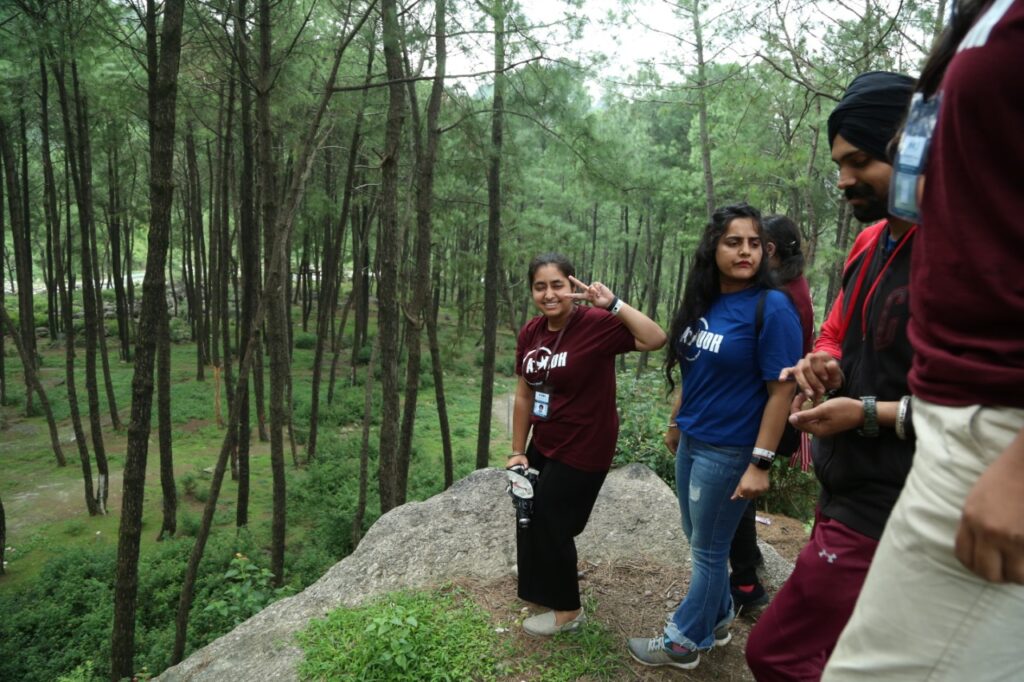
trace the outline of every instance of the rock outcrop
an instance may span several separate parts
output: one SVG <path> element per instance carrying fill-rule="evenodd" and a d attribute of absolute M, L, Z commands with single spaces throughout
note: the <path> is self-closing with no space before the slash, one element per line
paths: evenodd
<path fill-rule="evenodd" d="M 514 513 L 505 489 L 505 475 L 499 468 L 475 471 L 445 491 L 423 502 L 406 504 L 385 514 L 374 524 L 356 550 L 303 592 L 275 603 L 156 678 L 163 681 L 294 680 L 303 652 L 295 645 L 294 634 L 313 620 L 340 606 L 356 606 L 374 596 L 404 588 L 428 587 L 456 578 L 497 579 L 508 575 L 515 566 Z M 596 564 L 626 558 L 641 558 L 669 566 L 686 564 L 689 551 L 679 523 L 675 493 L 646 466 L 633 464 L 609 473 L 586 530 L 577 540 L 579 560 Z M 784 580 L 792 567 L 769 546 L 762 544 L 768 581 Z"/>

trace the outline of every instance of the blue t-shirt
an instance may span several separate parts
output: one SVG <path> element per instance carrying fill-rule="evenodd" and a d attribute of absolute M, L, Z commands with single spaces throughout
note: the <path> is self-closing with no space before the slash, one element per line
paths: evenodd
<path fill-rule="evenodd" d="M 685 330 L 679 339 L 674 340 L 682 374 L 682 402 L 676 421 L 681 431 L 696 439 L 720 446 L 754 446 L 768 394 L 765 382 L 776 380 L 783 368 L 792 366 L 801 358 L 802 331 L 795 308 L 785 293 L 775 290 L 768 291 L 765 299 L 760 337 L 755 338 L 757 304 L 765 289 L 754 287 L 737 292 L 720 295 L 697 324 Z"/>

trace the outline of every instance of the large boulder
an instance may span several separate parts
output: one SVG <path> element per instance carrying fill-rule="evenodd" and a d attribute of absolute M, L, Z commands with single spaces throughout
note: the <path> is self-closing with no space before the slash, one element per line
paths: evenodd
<path fill-rule="evenodd" d="M 382 516 L 370 529 L 354 553 L 331 568 L 321 579 L 295 596 L 278 601 L 156 678 L 163 681 L 194 680 L 294 680 L 303 654 L 294 641 L 294 634 L 338 606 L 357 606 L 372 597 L 403 588 L 429 587 L 456 578 L 498 579 L 507 576 L 515 567 L 514 512 L 505 490 L 505 474 L 497 468 L 474 472 L 445 491 L 423 502 L 407 503 Z M 671 489 L 644 465 L 633 464 L 609 473 L 585 531 L 577 540 L 579 560 L 594 563 L 639 557 L 671 567 L 688 563 L 688 547 L 681 531 L 677 501 Z M 791 568 L 770 546 L 762 545 L 769 579 L 787 575 Z"/>

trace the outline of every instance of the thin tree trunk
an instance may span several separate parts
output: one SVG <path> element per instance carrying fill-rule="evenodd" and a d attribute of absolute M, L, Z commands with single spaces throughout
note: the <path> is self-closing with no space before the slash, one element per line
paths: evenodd
<path fill-rule="evenodd" d="M 32 360 L 32 365 L 36 366 L 34 347 L 34 316 L 32 286 L 32 270 L 28 243 L 29 239 L 26 217 L 14 148 L 6 125 L 0 117 L 0 151 L 7 190 L 8 207 L 11 218 L 12 241 L 14 249 L 14 271 L 17 284 L 17 294 L 21 343 Z M 25 397 L 24 412 L 26 416 L 32 416 L 33 390 L 26 374 L 23 378 L 25 382 Z"/>
<path fill-rule="evenodd" d="M 203 230 L 202 196 L 194 138 L 190 121 L 186 137 L 187 179 L 190 190 L 188 194 L 191 198 L 188 208 L 192 230 L 191 236 L 192 250 L 184 255 L 187 262 L 191 263 L 193 280 L 190 313 L 194 322 L 197 346 L 196 353 L 196 381 L 205 381 L 204 370 L 205 365 L 209 360 L 209 353 L 207 348 L 208 332 L 204 324 L 206 305 L 204 299 L 203 253 L 204 249 Z"/>
<path fill-rule="evenodd" d="M 174 537 L 176 530 L 177 495 L 173 465 L 170 383 L 170 347 L 169 316 L 165 305 L 163 305 L 160 327 L 157 343 L 157 396 L 158 430 L 160 465 L 160 479 L 162 495 L 162 524 L 156 540 L 161 541 L 166 537 Z"/>
<path fill-rule="evenodd" d="M 111 425 L 116 431 L 120 431 L 124 428 L 120 419 L 114 392 L 106 341 L 106 335 L 105 314 L 101 290 L 99 283 L 99 267 L 96 256 L 97 254 L 96 231 L 95 224 L 91 234 L 94 274 L 94 285 L 95 289 L 98 315 L 98 343 L 104 382 L 104 387 L 111 419 Z"/>
<path fill-rule="evenodd" d="M 504 71 L 505 47 L 505 24 L 506 8 L 503 0 L 495 0 L 489 12 L 493 21 L 494 39 L 494 86 L 492 110 L 490 157 L 487 177 L 488 193 L 488 221 L 484 291 L 484 323 L 483 336 L 484 346 L 476 457 L 476 468 L 483 468 L 489 465 L 489 455 L 496 349 L 500 252 L 500 239 L 502 223 L 501 160 L 503 140 L 503 122 L 505 79 Z"/>
<path fill-rule="evenodd" d="M 239 256 L 241 265 L 242 297 L 239 325 L 240 332 L 239 359 L 249 354 L 247 333 L 252 326 L 254 313 L 260 303 L 258 295 L 258 246 L 255 223 L 253 189 L 255 182 L 253 151 L 255 146 L 253 128 L 252 97 L 250 82 L 248 43 L 244 19 L 247 13 L 247 0 L 238 0 L 234 21 L 237 59 L 239 66 L 239 87 L 241 95 L 242 165 L 239 183 L 240 218 L 239 227 Z M 242 527 L 248 524 L 249 489 L 249 456 L 251 428 L 250 423 L 250 370 L 243 372 L 239 369 L 239 385 L 246 390 L 239 393 L 242 400 L 237 422 L 238 436 L 238 479 L 236 510 L 236 527 Z M 258 336 L 251 341 L 257 344 L 253 355 L 255 365 L 259 363 Z"/>
<path fill-rule="evenodd" d="M 406 346 L 407 352 L 405 400 L 400 444 L 397 460 L 397 505 L 405 502 L 420 377 L 421 353 L 421 331 L 427 318 L 431 316 L 430 275 L 434 173 L 440 134 L 438 123 L 444 84 L 446 63 L 446 23 L 445 0 L 435 0 L 435 72 L 426 113 L 425 139 L 421 141 L 418 133 L 414 139 L 417 155 L 415 167 L 415 193 L 417 230 L 413 263 L 412 295 L 407 313 L 409 322 L 406 328 Z M 410 83 L 410 103 L 415 116 L 417 109 L 414 86 Z"/>
<path fill-rule="evenodd" d="M 435 268 L 432 309 L 426 317 L 426 322 L 432 365 L 436 403 L 442 444 L 444 477 L 444 489 L 449 488 L 453 482 L 453 453 L 444 386 L 444 370 L 437 332 L 437 320 L 440 302 L 439 285 L 440 276 Z"/>
<path fill-rule="evenodd" d="M 370 424 L 372 423 L 374 376 L 374 372 L 380 344 L 380 334 L 375 337 L 372 346 L 364 386 L 364 410 L 362 422 L 362 433 L 359 466 L 359 483 L 357 503 L 353 517 L 352 534 L 352 547 L 355 548 L 361 541 L 367 503 L 368 489 Z"/>
<path fill-rule="evenodd" d="M 700 5 L 698 0 L 692 0 L 689 10 L 692 18 L 694 42 L 697 60 L 697 66 L 696 70 L 697 82 L 699 134 L 702 167 L 705 189 L 707 219 L 710 220 L 716 205 L 712 164 L 711 159 L 711 144 L 708 121 L 708 110 L 706 92 L 708 85 L 704 52 L 704 45 L 700 11 Z"/>
<path fill-rule="evenodd" d="M 121 226 L 124 210 L 121 201 L 120 172 L 117 147 L 115 143 L 108 154 L 108 186 L 110 210 L 110 219 L 108 223 L 109 238 L 111 246 L 111 261 L 116 303 L 116 312 L 121 359 L 126 362 L 131 361 L 129 323 L 130 317 L 124 279 L 125 274 L 122 265 L 121 240 L 122 242 Z"/>
<path fill-rule="evenodd" d="M 0 305 L 0 329 L 6 326 L 10 333 L 23 366 L 27 384 L 37 393 L 44 413 L 47 419 L 51 443 L 58 466 L 62 467 L 66 466 L 66 461 L 59 442 L 59 437 L 56 424 L 50 404 L 35 367 L 33 365 L 31 357 L 21 341 L 20 336 L 16 327 L 4 307 Z"/>

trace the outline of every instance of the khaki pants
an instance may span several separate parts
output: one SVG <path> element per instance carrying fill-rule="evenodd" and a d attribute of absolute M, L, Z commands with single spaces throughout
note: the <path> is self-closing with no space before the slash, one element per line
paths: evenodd
<path fill-rule="evenodd" d="M 917 447 L 911 472 L 886 527 L 853 614 L 834 651 L 823 678 L 826 682 L 844 682 L 848 680 L 950 682 L 1024 679 L 1024 658 L 1021 646 L 1024 636 L 1024 586 L 989 583 L 964 568 L 954 556 L 954 543 L 965 497 L 986 467 L 1005 449 L 1024 425 L 1024 409 L 973 406 L 949 408 L 914 399 L 913 410 Z"/>

